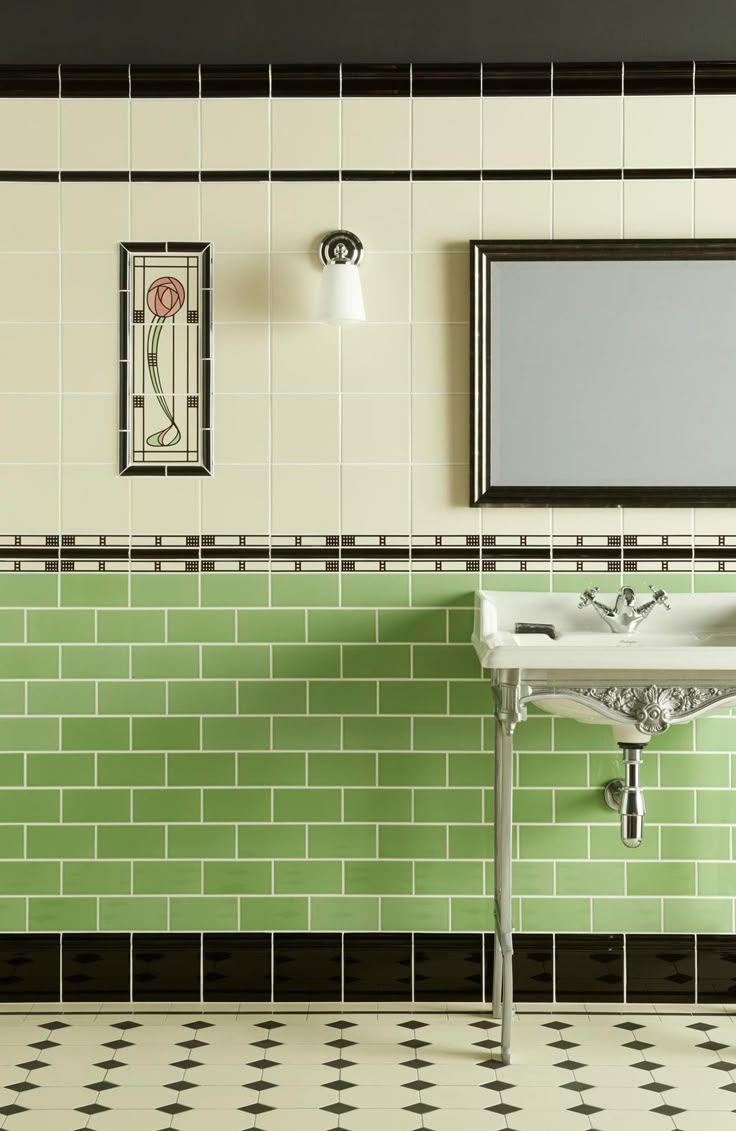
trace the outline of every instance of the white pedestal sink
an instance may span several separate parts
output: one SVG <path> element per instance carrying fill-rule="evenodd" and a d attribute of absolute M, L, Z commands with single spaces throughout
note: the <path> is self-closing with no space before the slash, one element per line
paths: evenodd
<path fill-rule="evenodd" d="M 675 724 L 697 717 L 736 697 L 736 596 L 717 594 L 678 594 L 672 597 L 672 611 L 657 608 L 635 633 L 615 636 L 590 608 L 578 609 L 579 598 L 575 594 L 482 591 L 477 594 L 473 643 L 483 667 L 491 669 L 496 715 L 495 768 L 495 942 L 493 995 L 494 1015 L 502 1017 L 502 1060 L 510 1062 L 513 991 L 511 897 L 512 778 L 512 737 L 516 724 L 526 717 L 526 704 L 533 703 L 550 713 L 590 723 L 610 722 L 616 741 L 634 748 Z M 555 636 L 515 631 L 519 623 L 554 625 Z"/>

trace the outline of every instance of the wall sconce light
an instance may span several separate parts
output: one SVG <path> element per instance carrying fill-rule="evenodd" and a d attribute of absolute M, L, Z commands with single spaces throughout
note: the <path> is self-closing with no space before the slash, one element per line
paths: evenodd
<path fill-rule="evenodd" d="M 337 326 L 366 321 L 359 270 L 359 265 L 363 257 L 363 246 L 358 237 L 349 231 L 339 230 L 327 234 L 321 242 L 319 252 L 323 268 L 321 283 L 318 318 L 322 322 Z"/>

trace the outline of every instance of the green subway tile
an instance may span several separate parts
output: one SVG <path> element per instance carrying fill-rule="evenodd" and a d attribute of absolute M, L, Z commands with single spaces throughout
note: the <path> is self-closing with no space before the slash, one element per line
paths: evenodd
<path fill-rule="evenodd" d="M 0 610 L 0 642 L 4 643 L 23 642 L 25 638 L 25 620 L 23 610 Z"/>
<path fill-rule="evenodd" d="M 362 860 L 358 861 L 347 861 L 345 865 L 345 893 L 357 895 L 411 894 L 413 886 L 411 861 L 395 861 L 385 860 L 381 861 Z"/>
<path fill-rule="evenodd" d="M 229 861 L 225 862 L 205 862 L 204 867 L 204 893 L 209 894 L 270 894 L 272 890 L 271 881 L 271 863 L 266 861 Z"/>
<path fill-rule="evenodd" d="M 324 750 L 340 748 L 340 719 L 336 718 L 314 716 L 301 718 L 273 718 L 273 745 L 275 749 L 287 750 L 291 749 L 302 750 L 308 749 Z M 261 746 L 267 745 L 267 742 L 261 742 Z"/>
<path fill-rule="evenodd" d="M 268 605 L 268 573 L 231 573 L 209 574 L 205 573 L 201 574 L 202 605 L 207 607 L 248 608 Z"/>
<path fill-rule="evenodd" d="M 379 902 L 377 898 L 315 896 L 311 900 L 311 930 L 350 931 L 376 931 L 379 926 Z"/>
<path fill-rule="evenodd" d="M 448 642 L 453 643 L 466 643 L 471 637 L 474 624 L 474 610 L 467 608 L 451 608 L 447 610 L 448 632 Z"/>
<path fill-rule="evenodd" d="M 376 615 L 373 610 L 351 609 L 317 609 L 308 611 L 308 639 L 311 642 L 363 643 L 376 641 Z"/>
<path fill-rule="evenodd" d="M 365 715 L 375 713 L 377 700 L 376 683 L 372 681 L 325 681 L 311 680 L 309 686 L 309 711 L 313 714 Z"/>
<path fill-rule="evenodd" d="M 535 895 L 548 896 L 554 894 L 554 863 L 542 861 L 514 861 L 512 867 L 512 888 L 515 894 L 520 896 Z M 488 879 L 487 890 L 492 891 L 492 865 L 491 874 Z"/>
<path fill-rule="evenodd" d="M 661 849 L 663 857 L 671 860 L 730 859 L 730 828 L 713 826 L 694 827 L 672 826 L 664 826 L 661 831 Z"/>
<path fill-rule="evenodd" d="M 663 903 L 663 932 L 684 933 L 731 933 L 733 929 L 733 898 L 713 899 L 700 897 L 696 899 L 686 899 L 664 898 Z"/>
<path fill-rule="evenodd" d="M 60 792 L 55 789 L 40 790 L 6 789 L 0 792 L 0 822 L 4 823 L 21 824 L 43 822 L 57 822 L 60 818 Z"/>
<path fill-rule="evenodd" d="M 647 863 L 636 861 L 630 861 L 627 866 L 627 890 L 629 895 L 695 895 L 695 864 L 691 862 L 675 862 L 667 861 Z"/>
<path fill-rule="evenodd" d="M 251 678 L 268 677 L 270 673 L 270 665 L 269 648 L 264 645 L 202 645 L 202 673 L 204 678 Z M 197 674 L 195 671 L 181 674 Z"/>
<path fill-rule="evenodd" d="M 133 820 L 141 823 L 172 822 L 183 823 L 200 821 L 201 791 L 197 789 L 134 789 L 133 794 Z M 152 854 L 145 852 L 137 855 L 147 856 Z"/>
<path fill-rule="evenodd" d="M 103 643 L 115 643 L 162 642 L 165 638 L 165 613 L 161 610 L 113 610 L 99 612 L 97 620 L 98 630 L 98 640 Z"/>
<path fill-rule="evenodd" d="M 274 891 L 276 895 L 297 894 L 340 894 L 342 887 L 342 865 L 340 861 L 302 861 L 277 861 L 274 866 Z"/>
<path fill-rule="evenodd" d="M 345 750 L 365 749 L 370 750 L 389 750 L 408 749 L 410 745 L 411 729 L 409 718 L 356 716 L 345 718 L 343 725 L 344 745 Z"/>
<path fill-rule="evenodd" d="M 27 858 L 32 859 L 50 859 L 93 858 L 95 854 L 95 831 L 93 826 L 55 825 L 50 826 L 34 825 L 27 828 Z"/>
<path fill-rule="evenodd" d="M 411 576 L 411 598 L 413 606 L 473 606 L 478 586 L 477 575 L 461 572 L 438 573 L 414 572 Z"/>
<path fill-rule="evenodd" d="M 181 896 L 170 898 L 170 930 L 175 931 L 231 931 L 238 929 L 238 902 L 236 898 L 216 897 L 192 897 Z"/>
<path fill-rule="evenodd" d="M 411 649 L 404 645 L 371 645 L 359 646 L 345 645 L 342 650 L 343 658 L 343 674 L 345 678 L 382 678 L 408 677 L 411 672 Z"/>
<path fill-rule="evenodd" d="M 623 776 L 623 765 L 621 751 L 602 753 L 593 753 L 589 755 L 590 786 L 601 788 L 609 781 Z M 658 783 L 657 773 L 658 763 L 658 757 L 655 751 L 650 752 L 645 748 L 640 774 L 641 785 L 646 788 L 656 787 Z M 553 762 L 560 757 L 571 757 L 563 755 L 556 754 Z"/>
<path fill-rule="evenodd" d="M 162 858 L 165 852 L 165 829 L 161 826 L 144 827 L 138 826 L 99 826 L 98 831 L 98 857 L 104 859 Z"/>
<path fill-rule="evenodd" d="M 414 720 L 414 750 L 480 750 L 482 746 L 481 720 L 476 718 L 423 718 L 419 717 Z"/>
<path fill-rule="evenodd" d="M 381 786 L 400 786 L 404 785 L 429 786 L 444 786 L 446 782 L 446 755 L 439 753 L 423 753 L 417 754 L 405 752 L 400 753 L 380 752 L 378 756 L 378 781 Z"/>
<path fill-rule="evenodd" d="M 134 678 L 148 679 L 179 678 L 199 676 L 199 650 L 196 646 L 178 645 L 133 645 L 132 650 L 132 674 Z M 204 672 L 205 678 L 216 673 Z"/>
<path fill-rule="evenodd" d="M 571 573 L 565 572 L 552 572 L 552 591 L 579 594 L 581 587 L 581 576 L 576 572 Z M 586 572 L 584 582 L 586 586 L 598 586 L 604 594 L 612 592 L 614 583 L 609 573 Z M 618 576 L 616 573 L 615 578 L 616 584 L 618 584 Z"/>
<path fill-rule="evenodd" d="M 24 858 L 26 856 L 24 840 L 24 828 L 19 825 L 9 825 L 0 828 L 0 857 L 7 860 Z"/>
<path fill-rule="evenodd" d="M 634 587 L 640 593 L 645 593 L 650 585 L 656 588 L 666 588 L 669 593 L 690 593 L 692 575 L 690 571 L 690 565 L 688 561 L 687 568 L 680 572 L 664 572 L 646 571 L 632 573 L 624 572 L 622 578 L 622 584 Z M 689 554 L 684 555 L 689 558 Z"/>
<path fill-rule="evenodd" d="M 340 676 L 340 647 L 335 645 L 296 644 L 294 645 L 282 644 L 273 646 L 273 678 L 327 678 Z M 268 675 L 268 671 L 254 674 Z"/>
<path fill-rule="evenodd" d="M 133 864 L 133 892 L 139 895 L 152 895 L 176 893 L 199 893 L 201 889 L 201 865 L 199 861 L 140 861 Z"/>
<path fill-rule="evenodd" d="M 58 605 L 58 576 L 31 574 L 26 573 L 17 574 L 11 572 L 0 577 L 0 606 L 17 606 L 24 608 L 35 606 L 40 607 L 54 607 Z"/>
<path fill-rule="evenodd" d="M 252 680 L 238 683 L 238 711 L 242 714 L 264 715 L 269 714 L 289 715 L 294 714 L 305 714 L 307 709 L 307 691 L 305 682 L 289 680 L 279 681 L 270 680 L 258 681 Z"/>
<path fill-rule="evenodd" d="M 696 721 L 696 750 L 709 752 L 724 751 L 733 752 L 736 748 L 736 730 L 733 719 L 725 718 L 701 718 Z"/>
<path fill-rule="evenodd" d="M 446 829 L 445 825 L 425 826 L 403 824 L 405 825 L 384 825 L 379 827 L 379 857 L 386 859 L 446 858 Z"/>
<path fill-rule="evenodd" d="M 288 752 L 246 752 L 237 754 L 237 776 L 239 785 L 306 785 L 306 755 L 302 752 Z"/>
<path fill-rule="evenodd" d="M 696 757 L 682 753 L 666 753 L 660 755 L 660 780 L 662 786 L 671 787 L 695 786 L 700 787 L 728 787 L 730 782 L 729 753 L 715 753 L 711 754 L 699 752 Z"/>
<path fill-rule="evenodd" d="M 199 602 L 199 577 L 194 574 L 185 574 L 179 575 L 163 573 L 157 574 L 135 574 L 131 574 L 131 595 L 130 604 L 134 607 L 142 607 L 165 608 L 187 606 L 197 606 Z"/>
<path fill-rule="evenodd" d="M 162 931 L 167 929 L 167 899 L 159 897 L 110 897 L 99 899 L 99 929 L 105 931 Z"/>
<path fill-rule="evenodd" d="M 736 805 L 734 795 L 731 790 L 697 790 L 697 824 L 736 824 Z M 689 791 L 676 791 L 691 799 L 695 795 Z M 668 819 L 675 821 L 680 819 L 676 816 Z"/>
<path fill-rule="evenodd" d="M 276 788 L 274 792 L 274 820 L 278 822 L 316 822 L 341 820 L 341 790 L 326 788 L 288 789 Z"/>
<path fill-rule="evenodd" d="M 126 678 L 130 675 L 129 650 L 126 646 L 97 644 L 89 645 L 72 645 L 63 645 L 61 650 L 62 662 L 62 676 L 66 679 L 89 678 Z"/>
<path fill-rule="evenodd" d="M 556 866 L 556 892 L 560 895 L 589 895 L 593 896 L 616 895 L 625 895 L 625 867 L 623 862 L 596 862 L 578 861 L 574 863 L 559 862 Z"/>
<path fill-rule="evenodd" d="M 28 646 L 18 645 L 10 645 L 6 647 L 0 647 L 0 678 L 4 679 L 43 678 L 56 678 L 59 674 L 59 647 L 35 645 Z"/>
<path fill-rule="evenodd" d="M 613 820 L 609 820 L 605 825 L 595 826 L 590 826 L 590 853 L 591 859 L 602 860 L 623 860 L 630 862 L 632 858 L 632 850 L 624 846 L 620 840 L 619 823 L 616 813 L 611 812 Z M 659 860 L 659 839 L 655 830 L 654 835 L 647 835 L 645 819 L 645 835 L 642 843 L 636 850 L 637 860 Z"/>
<path fill-rule="evenodd" d="M 240 923 L 240 931 L 302 931 L 307 929 L 309 918 L 309 900 L 303 896 L 279 897 L 274 896 L 262 897 L 252 896 L 239 899 Z"/>
<path fill-rule="evenodd" d="M 271 573 L 271 605 L 276 606 L 289 606 L 303 608 L 309 608 L 319 606 L 337 606 L 339 602 L 339 577 L 335 574 L 303 573 L 299 574 Z"/>
<path fill-rule="evenodd" d="M 31 751 L 42 750 L 53 751 L 59 749 L 59 724 L 57 719 L 14 718 L 6 717 L 3 721 L 0 730 L 0 750 L 16 751 L 20 750 Z"/>
<path fill-rule="evenodd" d="M 592 902 L 592 931 L 606 932 L 659 933 L 662 929 L 662 912 L 661 901 L 656 898 L 594 898 Z"/>
<path fill-rule="evenodd" d="M 431 789 L 416 791 L 414 801 L 414 820 L 420 822 L 474 823 L 482 820 L 482 793 L 480 789 Z"/>
<path fill-rule="evenodd" d="M 170 682 L 168 686 L 168 713 L 174 715 L 227 714 L 233 714 L 236 709 L 236 685 L 234 681 L 204 680 L 194 681 Z"/>
<path fill-rule="evenodd" d="M 697 862 L 697 871 L 698 883 L 697 890 L 699 896 L 729 896 L 736 890 L 736 862 Z"/>
<path fill-rule="evenodd" d="M 8 898 L 0 900 L 0 929 L 4 932 L 26 932 L 26 898 Z"/>
<path fill-rule="evenodd" d="M 458 897 L 450 899 L 450 911 L 451 917 L 450 930 L 455 931 L 486 931 L 492 929 L 493 921 L 493 900 L 489 898 Z"/>
<path fill-rule="evenodd" d="M 449 900 L 437 897 L 410 897 L 388 896 L 381 899 L 381 929 L 385 931 L 445 931 L 449 929 Z"/>
<path fill-rule="evenodd" d="M 520 856 L 524 858 L 544 859 L 587 858 L 587 829 L 561 826 L 535 826 L 529 825 L 519 827 Z"/>
<path fill-rule="evenodd" d="M 98 785 L 105 786 L 164 785 L 166 780 L 165 754 L 158 752 L 126 752 L 124 753 L 100 753 L 97 758 Z"/>
<path fill-rule="evenodd" d="M 167 639 L 174 643 L 219 642 L 231 642 L 235 640 L 235 612 L 231 610 L 219 610 L 203 609 L 201 610 L 172 610 L 167 613 Z"/>
<path fill-rule="evenodd" d="M 90 789 L 64 789 L 62 796 L 62 821 L 70 823 L 121 823 L 130 821 L 130 792 L 125 789 L 104 789 L 98 787 Z"/>
<path fill-rule="evenodd" d="M 356 607 L 383 608 L 395 606 L 406 606 L 409 602 L 409 574 L 388 572 L 380 573 L 369 573 L 343 573 L 342 578 L 342 591 L 341 602 L 344 607 Z"/>
<path fill-rule="evenodd" d="M 589 932 L 591 928 L 590 900 L 586 898 L 563 897 L 545 898 L 528 897 L 521 900 L 521 925 L 524 932 L 553 932 L 557 931 L 568 932 L 572 931 Z"/>
<path fill-rule="evenodd" d="M 87 861 L 67 861 L 63 864 L 62 875 L 62 890 L 65 895 L 88 895 L 131 894 L 131 868 L 129 862 Z"/>
<path fill-rule="evenodd" d="M 168 775 L 167 784 L 171 786 L 206 785 L 235 785 L 235 756 L 233 752 L 185 753 L 174 752 L 167 755 Z"/>
<path fill-rule="evenodd" d="M 332 785 L 371 786 L 375 783 L 376 765 L 376 755 L 372 753 L 314 752 L 308 755 L 308 782 L 309 786 Z"/>
<path fill-rule="evenodd" d="M 646 792 L 647 823 L 655 824 L 668 823 L 692 823 L 695 819 L 695 791 L 681 789 L 675 790 L 653 789 Z"/>
<path fill-rule="evenodd" d="M 493 786 L 493 761 L 486 753 L 466 752 L 453 752 L 448 755 L 449 786 Z"/>
<path fill-rule="evenodd" d="M 73 897 L 51 898 L 29 898 L 28 924 L 30 931 L 94 931 L 97 927 L 97 902 L 95 898 Z"/>
<path fill-rule="evenodd" d="M 235 857 L 236 830 L 234 826 L 174 825 L 168 829 L 168 857 L 174 859 L 198 859 Z"/>
<path fill-rule="evenodd" d="M 200 745 L 200 724 L 198 718 L 179 718 L 151 717 L 149 718 L 134 718 L 132 724 L 133 748 L 140 750 L 165 750 L 198 749 Z"/>
<path fill-rule="evenodd" d="M 614 823 L 617 815 L 606 805 L 601 788 L 589 789 L 559 789 L 555 791 L 555 818 L 558 823 Z M 551 758 L 552 762 L 558 756 L 554 755 Z"/>
<path fill-rule="evenodd" d="M 117 682 L 101 682 L 98 689 L 99 701 L 98 714 L 133 715 L 162 714 L 166 709 L 166 688 L 164 683 L 147 680 L 134 680 Z"/>
<path fill-rule="evenodd" d="M 243 825 L 238 828 L 238 857 L 243 858 L 264 858 L 268 859 L 302 857 L 306 855 L 306 831 L 304 825 Z"/>
<path fill-rule="evenodd" d="M 205 822 L 270 821 L 271 791 L 267 789 L 247 788 L 210 789 L 206 788 L 203 791 L 203 818 Z"/>
<path fill-rule="evenodd" d="M 303 642 L 306 638 L 305 634 L 306 628 L 305 614 L 303 610 L 268 609 L 239 611 L 237 615 L 237 641 L 257 643 L 261 642 L 270 643 Z"/>
<path fill-rule="evenodd" d="M 410 643 L 415 644 L 444 643 L 447 638 L 447 619 L 444 609 L 389 609 L 378 611 L 378 640 L 383 643 Z"/>
<path fill-rule="evenodd" d="M 87 718 L 62 719 L 62 743 L 64 750 L 126 750 L 130 748 L 129 721 L 123 718 Z"/>
<path fill-rule="evenodd" d="M 310 858 L 361 859 L 375 857 L 377 840 L 375 828 L 364 824 L 348 824 L 342 823 L 338 825 L 310 825 L 308 831 L 308 854 Z"/>
<path fill-rule="evenodd" d="M 90 610 L 30 610 L 27 615 L 27 640 L 32 643 L 92 642 L 95 638 L 95 613 Z"/>
<path fill-rule="evenodd" d="M 16 861 L 8 862 L 0 861 L 0 893 L 13 895 L 50 894 L 58 894 L 60 890 L 60 864 L 56 862 Z"/>
<path fill-rule="evenodd" d="M 655 742 L 657 751 L 692 751 L 695 747 L 695 726 L 693 722 L 672 725 L 668 730 L 656 736 Z M 647 749 L 645 748 L 645 759 Z"/>
<path fill-rule="evenodd" d="M 96 608 L 128 605 L 128 573 L 113 574 L 83 572 L 76 574 L 62 574 L 60 578 L 60 606 L 83 606 Z"/>
<path fill-rule="evenodd" d="M 585 787 L 587 783 L 587 756 L 583 754 L 542 754 L 526 753 L 518 759 L 519 772 L 518 776 L 519 786 L 578 786 Z"/>
<path fill-rule="evenodd" d="M 579 722 L 573 719 L 555 718 L 554 745 L 556 751 L 606 751 L 613 750 L 618 753 L 618 748 L 613 738 L 610 725 L 592 725 Z"/>
<path fill-rule="evenodd" d="M 517 790 L 514 792 L 513 807 L 514 819 L 518 822 L 536 823 L 543 822 L 553 822 L 553 794 L 552 790 L 530 789 L 526 788 Z M 492 820 L 492 815 L 488 818 Z"/>
<path fill-rule="evenodd" d="M 483 679 L 473 680 L 451 681 L 449 685 L 449 713 L 455 715 L 482 715 L 491 713 L 494 709 L 491 688 L 487 680 Z"/>
<path fill-rule="evenodd" d="M 24 754 L 16 752 L 1 752 L 0 757 L 0 786 L 22 786 L 24 782 Z M 29 766 L 36 755 L 29 755 Z"/>
<path fill-rule="evenodd" d="M 487 859 L 493 855 L 493 828 L 484 824 L 480 825 L 457 826 L 449 825 L 449 850 L 448 854 L 451 858 L 482 859 Z"/>
<path fill-rule="evenodd" d="M 344 819 L 348 821 L 363 822 L 379 822 L 410 821 L 412 810 L 411 789 L 366 788 L 346 789 L 344 796 Z"/>
<path fill-rule="evenodd" d="M 447 714 L 447 683 L 438 681 L 408 681 L 380 681 L 379 686 L 379 709 L 382 714 L 408 715 Z"/>
<path fill-rule="evenodd" d="M 25 695 L 25 684 L 21 681 L 7 681 L 0 684 L 0 715 L 10 715 L 25 714 L 26 710 Z M 29 706 L 29 713 L 59 713 L 39 711 Z M 94 693 L 91 705 L 94 707 Z M 31 689 L 37 685 L 31 684 Z"/>
<path fill-rule="evenodd" d="M 205 750 L 247 750 L 254 749 L 259 750 L 269 747 L 270 741 L 271 724 L 269 717 L 255 718 L 241 717 L 243 718 L 205 717 L 202 722 L 203 732 L 203 746 Z M 191 720 L 196 726 L 198 721 Z"/>
<path fill-rule="evenodd" d="M 28 713 L 36 715 L 73 715 L 82 714 L 87 715 L 95 713 L 95 685 L 91 682 L 53 680 L 31 682 L 28 686 Z"/>
<path fill-rule="evenodd" d="M 450 861 L 417 861 L 415 865 L 415 891 L 417 895 L 484 895 L 483 868 L 481 862 L 473 863 Z"/>
<path fill-rule="evenodd" d="M 478 678 L 481 670 L 479 661 L 473 647 L 469 644 L 447 644 L 442 646 L 417 644 L 413 649 L 414 663 L 413 672 L 414 678 L 438 678 L 457 679 Z"/>

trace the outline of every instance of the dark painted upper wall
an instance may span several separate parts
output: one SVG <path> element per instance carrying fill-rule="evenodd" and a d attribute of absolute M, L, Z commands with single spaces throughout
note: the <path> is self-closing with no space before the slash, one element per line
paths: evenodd
<path fill-rule="evenodd" d="M 175 0 L 3 0 L 3 33 L 0 39 L 0 63 L 61 62 L 77 63 L 148 62 L 377 62 L 593 60 L 736 59 L 736 5 L 733 0 Z"/>

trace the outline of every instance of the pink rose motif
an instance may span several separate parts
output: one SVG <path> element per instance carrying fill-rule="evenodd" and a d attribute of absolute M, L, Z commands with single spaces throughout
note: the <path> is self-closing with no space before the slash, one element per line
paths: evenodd
<path fill-rule="evenodd" d="M 147 294 L 147 304 L 152 313 L 158 317 L 163 318 L 171 317 L 177 313 L 184 303 L 185 293 L 182 283 L 174 277 L 160 277 L 150 284 Z"/>

